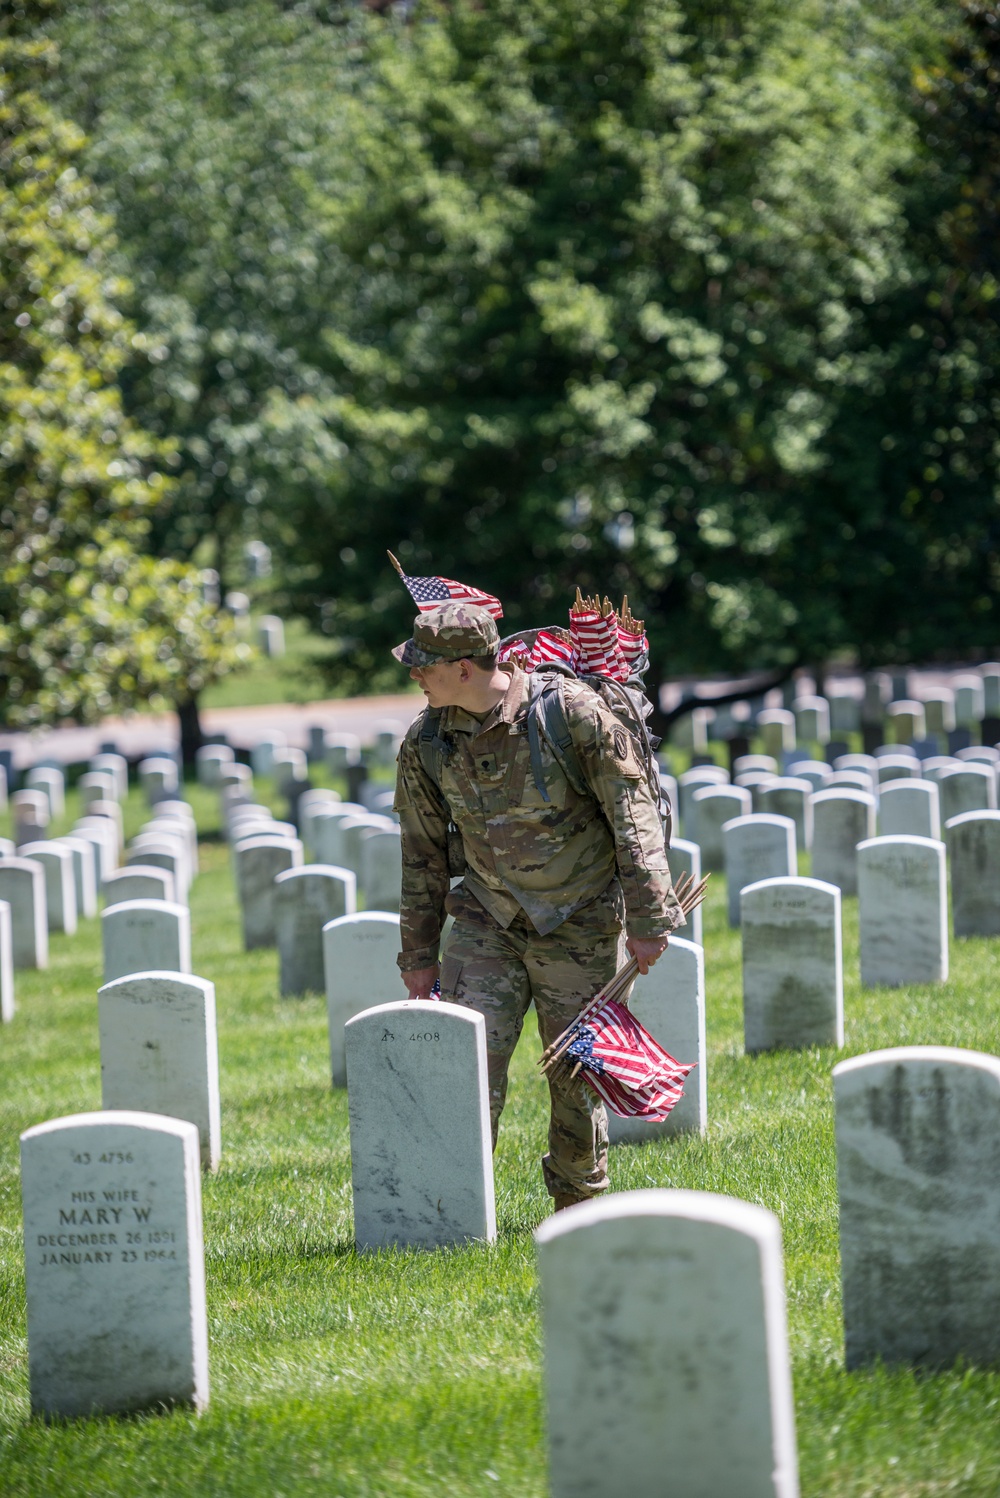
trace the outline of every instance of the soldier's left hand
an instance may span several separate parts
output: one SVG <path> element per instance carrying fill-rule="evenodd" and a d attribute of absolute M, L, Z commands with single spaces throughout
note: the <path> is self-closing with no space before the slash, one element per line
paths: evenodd
<path fill-rule="evenodd" d="M 645 975 L 666 949 L 668 945 L 668 937 L 648 938 L 628 937 L 626 941 L 627 949 L 636 960 L 640 974 Z"/>

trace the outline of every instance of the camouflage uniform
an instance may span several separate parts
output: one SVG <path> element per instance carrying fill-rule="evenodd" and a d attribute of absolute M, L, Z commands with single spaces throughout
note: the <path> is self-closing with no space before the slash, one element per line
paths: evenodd
<path fill-rule="evenodd" d="M 493 1141 L 505 1099 L 508 1065 L 529 1005 L 534 999 L 543 1043 L 552 1041 L 621 964 L 623 922 L 633 937 L 664 937 L 684 921 L 670 882 L 660 818 L 630 735 L 598 696 L 582 683 L 564 680 L 564 703 L 576 757 L 590 794 L 575 792 L 543 736 L 542 767 L 547 803 L 534 783 L 526 729 L 529 677 L 514 668 L 505 698 L 482 721 L 457 706 L 442 711 L 438 737 L 454 746 L 440 763 L 440 791 L 421 761 L 418 744 L 424 713 L 412 725 L 400 749 L 395 807 L 400 816 L 403 858 L 400 968 L 407 972 L 436 964 L 445 910 L 456 916 L 441 963 L 442 998 L 477 1009 L 486 1018 Z M 550 1087 L 552 1112 L 544 1174 L 550 1194 L 595 1195 L 607 1188 L 607 1124 L 604 1108 L 582 1080 L 569 1081 L 564 1072 Z M 439 639 L 452 660 L 486 651 L 460 647 L 472 617 L 484 611 L 452 603 L 418 618 L 414 640 L 395 653 L 407 663 L 426 664 L 418 643 Z M 448 822 L 457 825 L 467 865 L 461 885 L 450 891 Z"/>

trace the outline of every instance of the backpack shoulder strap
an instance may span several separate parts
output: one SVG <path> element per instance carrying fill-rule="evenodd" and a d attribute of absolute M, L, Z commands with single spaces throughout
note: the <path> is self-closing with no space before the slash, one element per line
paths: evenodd
<path fill-rule="evenodd" d="M 580 795 L 589 794 L 577 759 L 566 712 L 562 685 L 563 673 L 534 673 L 530 680 L 527 726 L 531 767 L 535 786 L 546 803 L 550 798 L 545 787 L 541 756 L 541 737 L 546 740 L 571 787 Z"/>
<path fill-rule="evenodd" d="M 453 751 L 453 744 L 440 734 L 440 724 L 443 708 L 435 709 L 428 707 L 425 711 L 417 738 L 417 749 L 422 766 L 429 777 L 440 792 L 441 788 L 441 774 L 443 766 Z"/>

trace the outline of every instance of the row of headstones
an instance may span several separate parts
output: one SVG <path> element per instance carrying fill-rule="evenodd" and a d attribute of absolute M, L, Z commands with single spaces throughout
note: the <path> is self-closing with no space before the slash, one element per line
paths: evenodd
<path fill-rule="evenodd" d="M 122 851 L 122 816 L 119 799 L 127 788 L 127 763 L 118 755 L 102 755 L 103 765 L 83 778 L 94 797 L 85 803 L 87 813 L 65 837 L 0 843 L 0 900 L 7 912 L 0 920 L 0 1013 L 8 1020 L 14 1013 L 13 974 L 17 968 L 45 968 L 48 964 L 48 935 L 55 930 L 72 936 L 80 919 L 97 915 L 99 894 L 103 896 L 102 933 L 106 979 L 151 966 L 190 971 L 190 937 L 186 904 L 190 883 L 198 868 L 197 837 L 192 813 L 184 801 L 164 798 L 178 786 L 156 762 L 140 765 L 140 777 L 155 814 L 128 846 L 124 868 L 119 868 Z M 53 771 L 45 780 L 47 806 L 56 807 L 62 773 Z M 17 795 L 41 796 L 44 792 L 34 789 Z M 15 827 L 22 832 L 25 824 L 15 815 Z"/>
<path fill-rule="evenodd" d="M 907 672 L 890 681 L 880 673 L 866 679 L 861 697 L 849 690 L 833 688 L 827 695 L 800 692 L 798 683 L 789 683 L 783 692 L 784 706 L 768 708 L 761 699 L 719 707 L 697 707 L 678 722 L 672 736 L 676 745 L 704 753 L 710 732 L 715 739 L 731 739 L 750 729 L 763 735 L 769 751 L 777 754 L 799 745 L 828 744 L 833 735 L 848 735 L 863 730 L 890 729 L 896 742 L 923 745 L 929 754 L 945 738 L 949 748 L 960 747 L 981 731 L 987 742 L 994 743 L 1000 728 L 1000 662 L 983 665 L 978 672 L 957 673 L 946 686 L 922 688 L 919 697 L 912 693 Z"/>
<path fill-rule="evenodd" d="M 569 1495 L 654 1490 L 668 1469 L 682 1491 L 794 1496 L 797 1476 L 780 1225 L 764 1208 L 707 1193 L 655 1190 L 618 1194 L 561 1212 L 537 1229 L 552 1492 Z M 188 1122 L 151 1114 L 111 1111 L 53 1120 L 21 1136 L 31 1400 L 37 1414 L 69 1416 L 209 1400 L 198 1128 Z M 1000 1290 L 1000 1258 L 995 1231 L 1000 1191 L 988 1168 L 1000 1142 L 1000 1059 L 930 1046 L 882 1052 L 843 1062 L 834 1072 L 844 1329 L 847 1367 L 902 1362 L 928 1368 L 997 1361 L 1000 1343 L 994 1309 Z M 472 1011 L 449 1005 L 406 1002 L 362 1012 L 349 1025 L 350 1118 L 356 1233 L 360 1247 L 436 1246 L 495 1238 L 484 1020 Z"/>

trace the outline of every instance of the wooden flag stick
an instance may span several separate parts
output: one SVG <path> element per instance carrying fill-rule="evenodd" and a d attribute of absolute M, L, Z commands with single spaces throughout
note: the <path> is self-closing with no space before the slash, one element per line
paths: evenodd
<path fill-rule="evenodd" d="M 404 578 L 405 576 L 403 569 L 395 556 L 391 551 L 387 551 L 387 554 L 391 562 L 400 578 Z"/>

